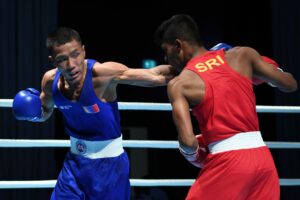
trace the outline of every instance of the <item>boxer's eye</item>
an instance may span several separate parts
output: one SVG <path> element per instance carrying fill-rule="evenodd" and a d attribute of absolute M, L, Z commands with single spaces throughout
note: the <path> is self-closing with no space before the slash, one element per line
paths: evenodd
<path fill-rule="evenodd" d="M 68 56 L 59 56 L 55 58 L 55 62 L 58 64 L 59 64 L 67 60 L 68 60 Z"/>

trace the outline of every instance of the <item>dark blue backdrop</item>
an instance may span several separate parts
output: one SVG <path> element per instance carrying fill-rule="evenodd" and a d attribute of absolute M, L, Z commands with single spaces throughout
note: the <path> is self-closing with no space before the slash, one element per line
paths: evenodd
<path fill-rule="evenodd" d="M 246 45 L 256 48 L 261 54 L 275 58 L 284 69 L 293 73 L 298 81 L 300 80 L 299 46 L 300 24 L 300 3 L 295 0 L 274 0 L 262 1 L 258 4 L 251 1 L 230 2 L 226 1 L 220 2 L 213 1 L 209 2 L 189 1 L 180 2 L 163 0 L 158 3 L 151 1 L 113 3 L 88 0 L 82 1 L 60 0 L 0 0 L 0 77 L 1 99 L 11 99 L 18 91 L 27 87 L 40 88 L 40 81 L 44 72 L 50 68 L 47 58 L 47 52 L 45 46 L 46 35 L 57 26 L 69 26 L 79 31 L 86 46 L 87 57 L 96 59 L 102 62 L 111 60 L 123 63 L 131 67 L 141 67 L 143 59 L 148 58 L 156 59 L 158 63 L 162 63 L 162 55 L 159 48 L 154 45 L 152 38 L 156 27 L 163 20 L 176 13 L 187 13 L 193 16 L 199 24 L 205 43 L 208 48 L 219 42 L 226 42 L 233 45 Z M 0 180 L 33 180 L 56 179 L 64 157 L 65 150 L 41 149 L 0 149 Z M 35 124 L 27 122 L 19 122 L 14 119 L 10 108 L 0 108 L 0 137 L 11 139 L 54 139 L 67 138 L 63 130 L 60 113 L 56 113 L 48 122 L 41 124 Z M 198 170 L 185 162 L 178 152 L 171 150 L 149 150 L 149 174 L 146 178 L 195 178 Z M 176 132 L 170 112 L 135 112 L 121 111 L 122 126 L 143 126 L 148 128 L 150 139 L 176 140 Z M 299 114 L 258 114 L 264 139 L 268 141 L 300 141 L 300 123 Z M 168 102 L 165 87 L 157 88 L 141 88 L 129 86 L 118 86 L 119 101 L 152 102 Z M 299 150 L 272 150 L 281 179 L 300 177 L 299 166 L 300 168 Z M 299 106 L 300 92 L 289 94 L 283 94 L 265 85 L 255 87 L 258 105 L 294 105 Z M 37 189 L 35 190 L 0 190 L 0 199 L 48 199 L 52 189 Z M 160 188 L 167 194 L 169 199 L 183 199 L 188 187 L 180 188 Z M 282 199 L 300 199 L 299 187 L 282 187 Z M 136 194 L 151 192 L 144 188 L 133 188 Z M 129 136 L 124 132 L 125 139 Z"/>

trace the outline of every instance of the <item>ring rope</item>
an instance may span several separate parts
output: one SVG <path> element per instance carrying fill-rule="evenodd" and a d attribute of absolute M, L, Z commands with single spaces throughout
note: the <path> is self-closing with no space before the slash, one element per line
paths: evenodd
<path fill-rule="evenodd" d="M 70 140 L 40 140 L 18 139 L 0 139 L 0 148 L 5 148 L 28 147 L 70 147 Z M 180 146 L 179 145 L 178 141 L 172 141 L 152 140 L 123 140 L 123 145 L 124 147 L 133 148 L 148 148 L 169 149 L 176 149 Z M 269 148 L 280 149 L 300 149 L 300 142 L 266 142 L 266 143 Z"/>
<path fill-rule="evenodd" d="M 70 140 L 24 140 L 20 139 L 16 140 L 12 139 L 0 139 L 0 147 L 6 147 L 4 148 L 13 147 L 70 147 Z M 192 179 L 155 179 L 151 180 L 141 179 L 130 179 L 131 186 L 190 186 L 196 180 Z M 56 180 L 45 180 L 37 181 L 31 180 L 33 181 L 0 181 L 0 189 L 27 188 L 52 188 L 56 185 Z M 127 102 L 119 102 L 118 105 L 120 110 L 140 110 L 163 111 L 168 111 L 172 110 L 171 104 L 167 103 L 149 103 Z M 137 140 L 124 140 L 123 143 L 124 147 L 147 148 L 171 148 L 175 149 L 179 146 L 177 141 L 153 141 L 145 140 L 141 141 Z M 300 113 L 300 106 L 256 106 L 257 112 L 264 113 Z M 271 148 L 281 148 L 296 149 L 300 148 L 300 143 L 296 142 L 265 142 Z M 280 186 L 300 186 L 300 179 L 280 179 Z M 0 99 L 0 107 L 12 107 L 12 99 Z"/>
<path fill-rule="evenodd" d="M 171 111 L 172 109 L 171 104 L 169 103 L 153 103 L 133 102 L 119 102 L 118 105 L 120 110 L 138 110 L 159 111 Z M 300 106 L 266 106 L 258 105 L 257 107 L 256 105 L 257 112 L 262 113 L 300 113 Z M 12 107 L 12 104 L 13 100 L 11 99 L 0 99 L 0 107 Z"/>
<path fill-rule="evenodd" d="M 190 186 L 194 183 L 195 179 L 130 179 L 130 185 L 133 187 L 145 187 L 164 186 Z M 28 181 L 0 181 L 0 189 L 15 189 L 34 188 L 54 188 L 55 184 L 56 184 L 56 180 L 30 180 Z M 283 186 L 299 186 L 300 184 L 300 179 L 280 179 L 280 185 Z"/>

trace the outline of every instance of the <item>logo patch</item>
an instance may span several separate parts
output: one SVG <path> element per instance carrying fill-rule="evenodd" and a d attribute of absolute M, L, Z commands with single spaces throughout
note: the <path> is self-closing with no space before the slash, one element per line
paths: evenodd
<path fill-rule="evenodd" d="M 87 149 L 87 147 L 85 143 L 83 141 L 79 140 L 76 142 L 76 149 L 78 153 L 82 154 L 86 153 Z"/>
<path fill-rule="evenodd" d="M 96 104 L 94 104 L 90 106 L 83 106 L 84 111 L 89 114 L 98 113 L 100 110 L 98 105 Z"/>

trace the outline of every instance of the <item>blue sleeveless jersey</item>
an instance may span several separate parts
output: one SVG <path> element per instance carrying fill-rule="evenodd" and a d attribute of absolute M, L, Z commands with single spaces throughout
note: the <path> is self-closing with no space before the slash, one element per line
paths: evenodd
<path fill-rule="evenodd" d="M 52 88 L 52 92 L 54 101 L 56 106 L 63 114 L 64 123 L 67 134 L 73 137 L 82 139 L 87 140 L 105 140 L 117 138 L 121 136 L 120 127 L 120 116 L 117 102 L 112 102 L 106 103 L 99 100 L 94 91 L 92 80 L 92 70 L 95 60 L 88 59 L 86 76 L 84 82 L 80 96 L 77 101 L 71 101 L 65 97 L 63 95 L 58 89 L 58 82 L 60 75 L 59 69 L 57 71 Z"/>

